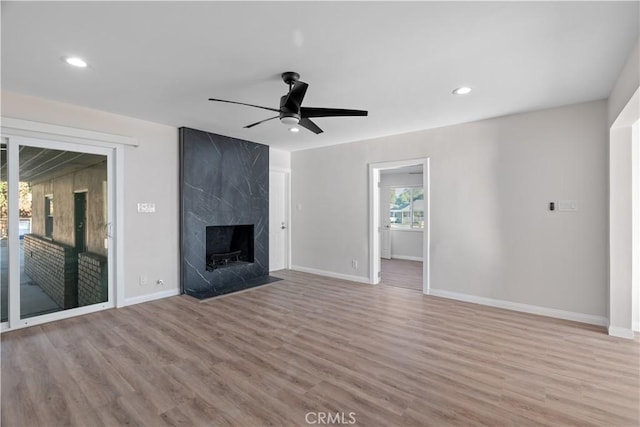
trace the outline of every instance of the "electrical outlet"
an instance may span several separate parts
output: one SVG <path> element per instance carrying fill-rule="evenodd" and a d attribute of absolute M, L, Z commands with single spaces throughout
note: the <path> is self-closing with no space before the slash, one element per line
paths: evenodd
<path fill-rule="evenodd" d="M 139 284 L 140 286 L 144 286 L 148 285 L 148 277 L 146 275 L 143 275 L 139 276 Z"/>
<path fill-rule="evenodd" d="M 352 267 L 353 269 L 357 269 L 358 267 L 358 261 L 354 259 L 352 261 Z"/>
<path fill-rule="evenodd" d="M 164 281 L 162 279 L 158 279 L 156 282 L 156 283 L 158 286 L 162 286 L 164 285 Z"/>

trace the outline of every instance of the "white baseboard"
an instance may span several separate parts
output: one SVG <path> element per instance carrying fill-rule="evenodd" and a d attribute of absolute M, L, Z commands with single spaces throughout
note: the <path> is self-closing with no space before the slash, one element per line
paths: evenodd
<path fill-rule="evenodd" d="M 634 332 L 640 332 L 640 322 L 636 321 L 634 321 L 632 327 Z"/>
<path fill-rule="evenodd" d="M 296 265 L 292 265 L 291 270 L 308 273 L 334 278 L 350 281 L 362 283 L 370 284 L 370 281 L 368 277 L 365 277 L 349 275 L 328 271 L 311 268 Z"/>
<path fill-rule="evenodd" d="M 598 316 L 555 309 L 495 299 L 477 296 L 455 292 L 437 289 L 430 289 L 429 295 L 447 298 L 484 305 L 516 311 L 545 316 L 595 325 L 602 326 L 607 326 L 608 322 L 604 316 Z"/>
<path fill-rule="evenodd" d="M 128 306 L 160 299 L 180 295 L 180 289 L 170 289 L 162 291 L 130 298 L 126 298 L 125 301 L 124 306 Z"/>
<path fill-rule="evenodd" d="M 405 260 L 414 261 L 423 261 L 423 257 L 419 257 L 406 255 L 400 255 L 392 254 L 391 257 L 393 259 Z"/>
<path fill-rule="evenodd" d="M 613 326 L 609 326 L 608 329 L 608 334 L 611 336 L 617 337 L 621 338 L 632 339 L 634 338 L 634 334 L 633 330 L 626 328 L 619 327 Z"/>

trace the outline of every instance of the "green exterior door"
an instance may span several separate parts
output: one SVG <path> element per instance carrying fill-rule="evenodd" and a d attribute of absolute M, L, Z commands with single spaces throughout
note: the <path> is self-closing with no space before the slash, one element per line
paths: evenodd
<path fill-rule="evenodd" d="M 75 207 L 74 211 L 75 225 L 75 246 L 77 253 L 86 252 L 87 237 L 86 234 L 86 192 L 75 193 Z"/>

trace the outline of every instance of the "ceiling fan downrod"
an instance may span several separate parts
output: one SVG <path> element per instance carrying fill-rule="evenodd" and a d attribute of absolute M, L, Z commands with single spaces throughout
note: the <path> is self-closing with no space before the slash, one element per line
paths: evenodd
<path fill-rule="evenodd" d="M 283 80 L 289 87 L 290 92 L 292 88 L 295 83 L 299 80 L 300 76 L 298 73 L 292 71 L 282 72 L 281 76 Z"/>

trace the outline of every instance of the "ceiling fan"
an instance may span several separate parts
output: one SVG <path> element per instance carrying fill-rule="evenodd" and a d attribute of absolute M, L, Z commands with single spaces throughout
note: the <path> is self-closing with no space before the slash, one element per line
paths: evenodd
<path fill-rule="evenodd" d="M 294 125 L 298 125 L 318 134 L 324 132 L 310 118 L 328 117 L 349 116 L 367 116 L 369 112 L 361 110 L 326 108 L 302 107 L 301 105 L 307 90 L 308 84 L 298 80 L 300 77 L 298 73 L 290 71 L 282 73 L 282 79 L 289 87 L 289 92 L 280 98 L 280 108 L 278 109 L 239 102 L 219 99 L 209 98 L 210 101 L 223 102 L 242 105 L 259 108 L 279 113 L 277 116 L 272 117 L 248 125 L 243 128 L 251 128 L 264 122 L 278 118 L 283 124 L 293 126 L 290 130 L 297 129 Z"/>

